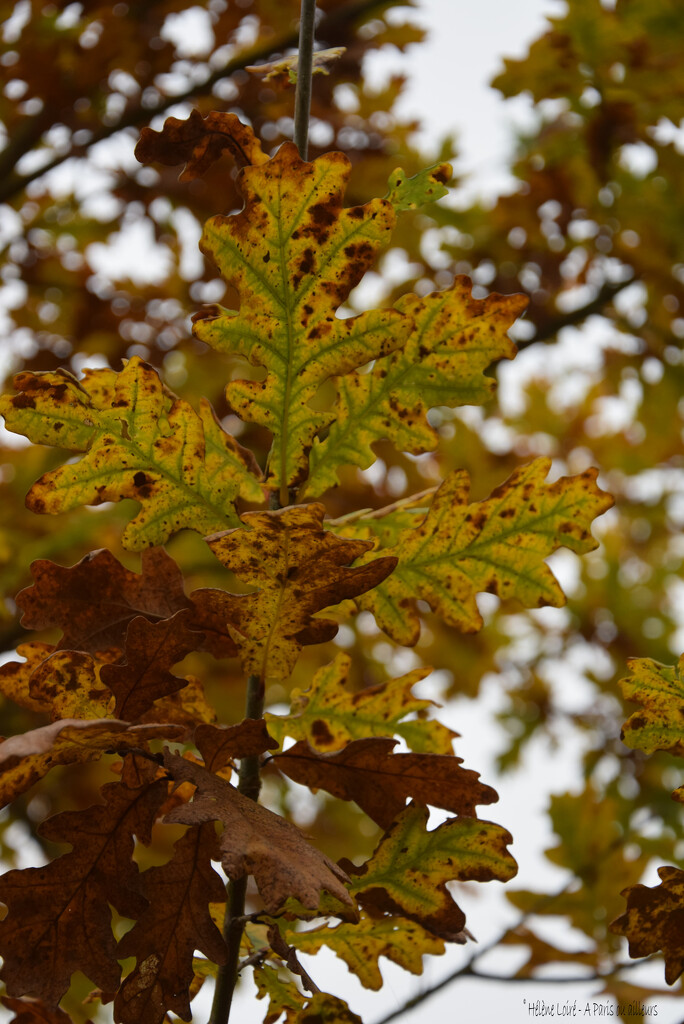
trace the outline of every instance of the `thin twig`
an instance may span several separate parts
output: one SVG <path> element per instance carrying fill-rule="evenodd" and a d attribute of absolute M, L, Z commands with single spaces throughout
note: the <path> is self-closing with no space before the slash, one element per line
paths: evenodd
<path fill-rule="evenodd" d="M 297 45 L 298 34 L 296 30 L 274 37 L 270 37 L 238 55 L 217 69 L 201 82 L 194 82 L 183 92 L 172 95 L 161 96 L 155 104 L 143 107 L 137 106 L 127 110 L 114 125 L 102 125 L 87 142 L 80 145 L 73 145 L 66 151 L 53 157 L 48 163 L 24 175 L 8 174 L 0 185 L 0 202 L 9 201 L 22 192 L 27 185 L 43 176 L 71 158 L 84 157 L 94 145 L 126 129 L 139 127 L 176 105 L 211 93 L 213 86 L 251 64 L 257 63 Z M 324 38 L 347 22 L 352 22 L 377 8 L 385 7 L 388 0 L 356 0 L 324 16 L 320 24 L 320 35 Z M 31 149 L 15 154 L 17 160 Z"/>
<path fill-rule="evenodd" d="M 227 889 L 227 903 L 222 933 L 228 948 L 228 961 L 218 971 L 209 1024 L 228 1024 L 233 995 L 237 981 L 241 940 L 246 921 L 244 914 L 247 883 L 247 875 L 229 882 Z M 242 758 L 240 765 L 238 791 L 254 801 L 258 799 L 260 787 L 260 764 L 258 756 Z M 260 719 L 263 715 L 264 699 L 264 679 L 257 675 L 253 675 L 248 678 L 245 714 L 246 718 Z"/>
<path fill-rule="evenodd" d="M 308 155 L 308 139 L 312 86 L 313 50 L 314 44 L 316 0 L 302 0 L 300 25 L 294 121 L 294 140 L 302 160 L 306 160 Z"/>

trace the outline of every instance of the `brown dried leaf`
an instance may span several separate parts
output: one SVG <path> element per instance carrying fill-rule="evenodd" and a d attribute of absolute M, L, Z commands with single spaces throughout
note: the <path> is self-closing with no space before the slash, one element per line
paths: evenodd
<path fill-rule="evenodd" d="M 327 891 L 349 906 L 353 903 L 343 883 L 348 880 L 347 875 L 335 864 L 309 844 L 297 828 L 267 809 L 245 797 L 227 782 L 201 767 L 167 751 L 163 759 L 167 771 L 179 782 L 191 782 L 199 790 L 193 801 L 167 815 L 165 821 L 189 824 L 220 820 L 225 826 L 221 839 L 221 861 L 226 874 L 234 880 L 253 873 L 268 913 L 276 913 L 289 896 L 297 898 L 306 908 L 317 908 L 322 891 Z"/>
<path fill-rule="evenodd" d="M 111 922 L 110 902 L 123 915 L 136 918 L 143 910 L 146 902 L 139 892 L 138 867 L 132 859 L 134 836 L 149 843 L 151 828 L 169 787 L 165 780 L 154 780 L 158 770 L 146 761 L 128 757 L 121 780 L 104 786 L 102 792 L 105 803 L 80 811 L 65 812 L 47 820 L 40 827 L 41 836 L 53 842 L 72 844 L 73 850 L 44 867 L 9 871 L 0 880 L 0 900 L 8 906 L 8 915 L 0 924 L 0 950 L 5 962 L 1 973 L 10 995 L 34 994 L 54 1008 L 70 986 L 72 972 L 80 970 L 105 992 L 118 988 L 120 974 Z"/>
<path fill-rule="evenodd" d="M 211 866 L 211 858 L 219 858 L 214 825 L 204 824 L 189 830 L 175 845 L 173 858 L 162 866 L 150 868 L 141 877 L 141 890 L 150 903 L 134 926 L 119 943 L 116 954 L 119 958 L 136 956 L 137 965 L 124 981 L 114 1003 L 115 1017 L 119 1024 L 163 1024 L 168 1009 L 187 1021 L 191 1018 L 189 990 L 194 978 L 193 953 L 196 948 L 216 964 L 224 964 L 227 953 L 222 937 L 212 920 L 208 907 L 210 902 L 225 901 L 225 888 L 220 878 Z"/>
<path fill-rule="evenodd" d="M 181 609 L 190 607 L 190 602 L 184 592 L 182 574 L 173 559 L 160 546 L 142 551 L 141 574 L 128 570 L 106 549 L 90 553 L 73 566 L 64 567 L 43 559 L 34 561 L 31 566 L 34 584 L 17 594 L 16 603 L 24 612 L 21 622 L 26 629 L 41 630 L 57 626 L 64 632 L 59 648 L 93 653 L 112 647 L 122 648 L 128 624 L 140 614 L 153 621 L 169 618 Z"/>
<path fill-rule="evenodd" d="M 72 1024 L 70 1017 L 60 1008 L 52 1009 L 46 1006 L 41 1001 L 25 999 L 18 999 L 5 996 L 0 999 L 4 1006 L 16 1013 L 12 1020 L 11 1024 Z M 89 1020 L 86 1024 L 93 1024 Z"/>
<path fill-rule="evenodd" d="M 313 618 L 316 612 L 366 592 L 387 577 L 397 563 L 394 557 L 380 557 L 354 568 L 344 568 L 372 546 L 368 541 L 344 541 L 323 528 L 324 506 L 319 503 L 273 511 L 251 512 L 240 517 L 248 529 L 231 530 L 212 535 L 207 541 L 219 560 L 245 582 L 259 588 L 255 593 L 231 598 L 226 604 L 229 630 L 239 648 L 244 671 L 261 677 L 288 678 L 303 645 L 325 642 L 336 635 L 337 624 L 329 620 Z"/>
<path fill-rule="evenodd" d="M 183 688 L 188 683 L 185 678 L 173 675 L 169 670 L 189 653 L 198 649 L 204 637 L 188 627 L 188 612 L 182 609 L 170 618 L 152 623 L 142 616 L 133 619 L 128 626 L 125 644 L 125 663 L 104 666 L 101 672 L 101 679 L 116 697 L 115 714 L 130 720 L 135 720 L 150 709 L 156 700 L 169 695 Z"/>
<path fill-rule="evenodd" d="M 107 750 L 119 750 L 144 746 L 147 740 L 159 738 L 177 739 L 183 734 L 182 727 L 170 724 L 153 724 L 133 725 L 116 719 L 96 720 L 63 719 L 0 742 L 0 806 L 4 806 L 29 788 L 56 765 L 82 763 L 97 759 Z"/>
<path fill-rule="evenodd" d="M 218 772 L 233 760 L 251 756 L 257 756 L 268 750 L 277 748 L 279 744 L 269 735 L 263 719 L 246 719 L 240 723 L 227 727 L 208 725 L 199 725 L 195 731 L 194 740 L 204 759 L 207 769 L 213 772 Z"/>
<path fill-rule="evenodd" d="M 351 742 L 340 752 L 318 753 L 302 740 L 282 754 L 275 755 L 274 763 L 288 777 L 313 789 L 320 788 L 343 800 L 353 800 L 381 827 L 388 828 L 410 799 L 474 818 L 476 805 L 497 802 L 498 796 L 494 789 L 480 782 L 476 772 L 461 767 L 462 759 L 449 755 L 405 753 L 391 753 L 397 740 L 384 738 L 367 738 Z"/>
<path fill-rule="evenodd" d="M 232 156 L 238 168 L 265 163 L 268 159 L 250 126 L 242 123 L 236 115 L 228 112 L 212 111 L 203 118 L 198 110 L 194 109 L 186 120 L 171 117 L 167 118 L 160 132 L 147 127 L 143 128 L 135 150 L 135 155 L 139 162 L 145 164 L 157 162 L 167 166 L 186 164 L 180 176 L 180 181 L 189 181 L 202 175 L 227 152 Z"/>

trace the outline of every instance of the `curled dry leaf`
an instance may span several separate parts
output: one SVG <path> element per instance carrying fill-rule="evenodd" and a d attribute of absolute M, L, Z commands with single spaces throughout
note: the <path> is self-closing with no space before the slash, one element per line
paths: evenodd
<path fill-rule="evenodd" d="M 74 849 L 43 867 L 8 871 L 0 880 L 0 899 L 8 908 L 8 914 L 0 924 L 0 954 L 5 958 L 1 974 L 10 995 L 36 995 L 53 1010 L 69 987 L 73 971 L 79 970 L 106 992 L 116 991 L 121 976 L 112 929 L 110 903 L 124 916 L 136 918 L 147 905 L 140 893 L 138 866 L 132 859 L 135 837 L 149 844 L 151 828 L 169 789 L 166 780 L 156 780 L 157 768 L 148 762 L 128 756 L 121 780 L 104 786 L 101 793 L 105 802 L 83 811 L 68 811 L 49 819 L 40 826 L 41 835 L 52 842 L 70 844 Z"/>
<path fill-rule="evenodd" d="M 305 742 L 299 741 L 285 753 L 275 755 L 273 760 L 278 769 L 290 778 L 313 789 L 322 788 L 342 800 L 353 800 L 381 827 L 388 828 L 399 813 L 405 809 L 407 799 L 467 816 L 476 816 L 476 805 L 496 802 L 499 796 L 493 788 L 480 782 L 476 772 L 461 767 L 462 759 L 438 754 L 391 753 L 397 741 L 393 739 L 371 738 L 353 741 L 338 752 L 318 753 Z"/>
<path fill-rule="evenodd" d="M 135 156 L 142 164 L 159 163 L 168 166 L 185 165 L 180 177 L 180 181 L 188 181 L 201 176 L 226 153 L 230 154 L 238 168 L 262 164 L 268 160 L 251 128 L 240 121 L 236 115 L 229 112 L 212 111 L 204 116 L 195 108 L 186 120 L 173 117 L 167 117 L 160 132 L 147 127 L 143 128 L 135 150 Z"/>
<path fill-rule="evenodd" d="M 259 588 L 255 593 L 231 597 L 223 603 L 230 633 L 239 649 L 244 670 L 249 674 L 280 679 L 289 677 L 302 645 L 325 642 L 335 636 L 338 624 L 330 620 L 314 618 L 316 612 L 365 592 L 386 578 L 397 562 L 393 557 L 370 558 L 361 566 L 348 568 L 349 564 L 370 548 L 370 542 L 342 540 L 323 528 L 324 507 L 320 503 L 265 512 L 248 512 L 241 517 L 246 529 L 227 531 L 207 538 L 207 542 L 219 560 L 243 581 Z"/>
<path fill-rule="evenodd" d="M 63 719 L 0 742 L 0 805 L 3 806 L 28 789 L 54 766 L 85 762 L 97 759 L 106 751 L 142 747 L 149 739 L 177 739 L 183 735 L 183 727 L 169 723 L 132 725 L 115 719 L 91 720 Z"/>
<path fill-rule="evenodd" d="M 221 862 L 226 873 L 232 880 L 253 874 L 268 913 L 276 913 L 290 896 L 295 897 L 307 908 L 317 908 L 322 891 L 327 891 L 349 906 L 354 904 L 343 883 L 349 879 L 344 871 L 308 843 L 298 828 L 267 809 L 246 798 L 228 783 L 205 769 L 167 751 L 164 756 L 164 765 L 171 776 L 179 782 L 191 782 L 199 790 L 192 802 L 172 811 L 164 820 L 185 824 L 193 824 L 218 820 L 225 825 L 221 840 Z"/>

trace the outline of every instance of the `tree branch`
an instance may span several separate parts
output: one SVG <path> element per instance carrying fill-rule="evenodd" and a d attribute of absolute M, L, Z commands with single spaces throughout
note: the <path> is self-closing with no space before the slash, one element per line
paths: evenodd
<path fill-rule="evenodd" d="M 267 59 L 274 54 L 296 46 L 298 41 L 298 30 L 293 30 L 278 37 L 268 39 L 243 52 L 217 69 L 201 83 L 193 83 L 181 93 L 171 96 L 162 96 L 156 104 L 144 107 L 140 106 L 129 109 L 114 125 L 102 126 L 92 136 L 88 142 L 81 145 L 72 145 L 67 151 L 56 156 L 42 167 L 24 175 L 10 174 L 0 185 L 0 202 L 8 202 L 23 191 L 27 185 L 43 176 L 69 159 L 86 155 L 93 145 L 129 128 L 137 128 L 176 105 L 209 93 L 214 85 L 250 65 Z M 387 6 L 387 0 L 355 0 L 326 16 L 320 23 L 320 33 L 323 37 L 339 25 L 363 16 L 377 8 Z"/>
<path fill-rule="evenodd" d="M 229 882 L 227 889 L 227 902 L 223 928 L 223 936 L 228 948 L 228 960 L 218 971 L 209 1024 L 228 1024 L 233 995 L 237 981 L 241 940 L 246 921 L 244 914 L 247 883 L 247 875 Z M 238 792 L 257 802 L 260 789 L 260 763 L 258 755 L 242 758 L 240 765 Z M 248 678 L 245 717 L 257 719 L 263 717 L 264 697 L 264 681 L 258 674 Z"/>
<path fill-rule="evenodd" d="M 537 332 L 534 337 L 516 342 L 519 351 L 539 342 L 545 342 L 554 338 L 562 328 L 582 324 L 588 317 L 601 313 L 605 307 L 621 292 L 637 280 L 633 277 L 625 281 L 617 282 L 607 282 L 602 285 L 595 298 L 585 305 L 551 319 L 544 325 L 543 329 Z"/>
<path fill-rule="evenodd" d="M 315 27 L 316 0 L 302 0 L 301 10 L 294 120 L 294 140 L 302 160 L 306 160 L 308 155 L 308 137 L 312 86 L 313 54 Z"/>

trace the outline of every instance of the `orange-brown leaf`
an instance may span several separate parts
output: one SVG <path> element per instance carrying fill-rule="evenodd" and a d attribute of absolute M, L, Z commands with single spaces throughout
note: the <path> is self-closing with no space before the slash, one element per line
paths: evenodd
<path fill-rule="evenodd" d="M 232 726 L 225 727 L 208 724 L 198 726 L 195 732 L 195 742 L 202 755 L 207 768 L 213 772 L 217 772 L 235 759 L 258 755 L 268 750 L 277 748 L 279 744 L 269 735 L 263 719 L 246 719 L 240 723 Z"/>
<path fill-rule="evenodd" d="M 348 880 L 345 872 L 307 842 L 297 827 L 241 794 L 230 784 L 204 768 L 167 751 L 164 756 L 164 763 L 168 772 L 179 782 L 191 782 L 199 790 L 192 802 L 174 810 L 166 817 L 165 821 L 190 824 L 221 820 L 225 827 L 221 839 L 221 861 L 227 875 L 234 880 L 253 874 L 268 913 L 276 913 L 289 897 L 296 897 L 306 908 L 317 909 L 322 891 L 327 891 L 347 905 L 352 905 L 352 901 L 343 883 Z"/>
<path fill-rule="evenodd" d="M 58 1007 L 56 1009 L 47 1007 L 42 1001 L 30 999 L 19 999 L 5 996 L 0 1000 L 8 1009 L 14 1012 L 11 1024 L 72 1024 L 71 1019 L 63 1010 Z M 86 1024 L 92 1024 L 89 1020 Z"/>
<path fill-rule="evenodd" d="M 242 123 L 236 115 L 228 112 L 211 111 L 204 118 L 196 108 L 185 121 L 174 117 L 167 118 L 160 132 L 147 127 L 143 128 L 135 150 L 135 157 L 142 163 L 147 164 L 156 162 L 168 166 L 185 164 L 179 180 L 188 181 L 201 176 L 226 153 L 230 154 L 238 167 L 261 164 L 269 160 L 250 126 Z"/>
<path fill-rule="evenodd" d="M 166 864 L 148 869 L 141 877 L 141 889 L 149 904 L 131 931 L 124 936 L 117 948 L 117 957 L 136 956 L 137 966 L 125 979 L 115 1001 L 115 1016 L 119 1024 L 163 1024 L 168 1009 L 186 1020 L 190 1020 L 189 988 L 194 978 L 193 953 L 196 947 L 214 963 L 224 964 L 227 953 L 224 942 L 209 913 L 209 903 L 225 901 L 225 887 L 211 865 L 211 859 L 218 856 L 214 826 L 205 824 L 191 829 L 176 843 L 172 859 Z"/>
<path fill-rule="evenodd" d="M 353 741 L 339 752 L 318 753 L 302 740 L 283 753 L 274 757 L 275 764 L 288 777 L 313 789 L 320 788 L 343 800 L 354 800 L 380 827 L 387 828 L 404 808 L 408 799 L 472 817 L 476 816 L 476 805 L 494 803 L 499 797 L 494 789 L 480 782 L 476 772 L 461 767 L 462 759 L 452 756 L 434 754 L 392 753 L 397 740 L 384 738 L 367 738 Z"/>
<path fill-rule="evenodd" d="M 2 975 L 10 995 L 34 995 L 54 1009 L 69 987 L 72 973 L 78 969 L 106 992 L 118 988 L 120 974 L 111 922 L 110 902 L 124 916 L 135 917 L 143 911 L 146 902 L 139 892 L 138 867 L 132 859 L 135 835 L 144 842 L 149 842 L 150 830 L 169 787 L 164 780 L 155 781 L 156 769 L 148 763 L 129 757 L 121 781 L 108 784 L 101 790 L 105 802 L 83 811 L 68 811 L 45 821 L 40 828 L 41 835 L 52 842 L 72 844 L 73 850 L 44 867 L 10 871 L 0 879 L 0 900 L 8 906 L 8 915 L 0 924 L 0 951 L 4 959 Z"/>

